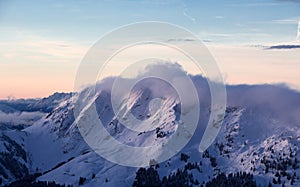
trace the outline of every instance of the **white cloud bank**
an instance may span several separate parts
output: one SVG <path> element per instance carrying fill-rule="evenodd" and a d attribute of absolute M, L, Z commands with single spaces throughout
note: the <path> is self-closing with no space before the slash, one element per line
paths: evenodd
<path fill-rule="evenodd" d="M 38 112 L 21 112 L 9 113 L 5 113 L 0 111 L 0 124 L 17 125 L 31 125 L 36 121 L 42 118 L 45 114 L 46 113 Z"/>

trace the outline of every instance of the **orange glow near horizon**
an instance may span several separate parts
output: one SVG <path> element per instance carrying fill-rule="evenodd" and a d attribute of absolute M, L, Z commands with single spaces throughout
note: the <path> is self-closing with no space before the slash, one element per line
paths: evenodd
<path fill-rule="evenodd" d="M 292 52 L 288 50 L 283 51 L 269 50 L 263 50 L 258 48 L 241 46 L 209 45 L 208 48 L 218 63 L 221 71 L 224 77 L 225 82 L 231 84 L 245 84 L 282 83 L 286 83 L 294 88 L 300 88 L 299 71 L 300 67 L 299 63 L 300 55 L 300 49 L 294 49 Z M 77 69 L 81 59 L 87 48 L 81 48 L 80 52 L 74 58 L 72 55 L 61 57 L 56 60 L 41 62 L 34 58 L 24 57 L 16 57 L 10 56 L 6 58 L 5 62 L 11 61 L 11 63 L 0 63 L 0 89 L 1 87 L 0 99 L 15 98 L 37 98 L 46 97 L 56 92 L 72 92 Z M 189 69 L 189 65 L 183 68 L 193 74 L 193 69 Z M 108 67 L 108 75 L 117 71 L 110 71 Z M 39 59 L 48 59 L 42 55 Z M 110 69 L 119 68 L 117 65 Z M 143 51 L 138 52 L 142 54 Z M 141 48 L 137 50 L 143 50 Z"/>

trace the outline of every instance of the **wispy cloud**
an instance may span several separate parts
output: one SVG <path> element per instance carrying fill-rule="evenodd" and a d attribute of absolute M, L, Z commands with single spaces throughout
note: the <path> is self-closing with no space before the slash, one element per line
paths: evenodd
<path fill-rule="evenodd" d="M 230 6 L 243 7 L 252 7 L 267 6 L 275 6 L 280 5 L 279 3 L 275 3 L 274 1 L 274 3 L 268 2 L 262 2 L 258 3 L 259 2 L 255 3 L 238 3 L 230 4 Z"/>
<path fill-rule="evenodd" d="M 173 3 L 174 3 L 174 1 L 168 0 L 163 1 L 157 0 L 124 0 L 120 1 L 120 3 L 131 4 L 137 4 L 152 5 L 159 5 L 157 6 L 163 5 L 167 5 Z M 110 0 L 106 0 L 104 1 L 111 2 L 111 0 Z"/>
<path fill-rule="evenodd" d="M 297 24 L 299 19 L 300 19 L 300 17 L 294 17 L 285 19 L 272 20 L 272 23 L 281 24 L 291 24 L 296 25 Z"/>
<path fill-rule="evenodd" d="M 63 40 L 43 37 L 36 35 L 30 35 L 26 34 L 21 34 L 20 38 L 18 38 L 8 41 L 1 41 L 0 46 L 1 51 L 0 53 L 2 57 L 2 62 L 7 61 L 11 61 L 19 59 L 25 59 L 34 61 L 38 60 L 42 62 L 60 61 L 61 62 L 73 61 L 82 57 L 87 50 L 88 46 L 72 41 Z"/>
<path fill-rule="evenodd" d="M 202 36 L 209 37 L 222 38 L 239 39 L 237 38 L 254 37 L 256 38 L 269 37 L 273 35 L 266 33 L 251 32 L 247 32 L 241 33 L 243 32 L 229 33 L 222 33 L 206 32 L 200 32 L 199 35 Z"/>
<path fill-rule="evenodd" d="M 289 2 L 296 3 L 300 3 L 300 0 L 278 0 L 276 1 L 283 2 Z"/>
<path fill-rule="evenodd" d="M 287 50 L 300 49 L 300 45 L 294 44 L 284 44 L 272 45 L 268 45 L 257 44 L 253 45 L 247 45 L 247 46 L 260 49 L 265 50 Z"/>
<path fill-rule="evenodd" d="M 11 125 L 31 125 L 36 121 L 39 119 L 41 119 L 45 114 L 41 112 L 30 112 L 12 113 L 5 113 L 1 111 L 0 112 L 0 119 L 1 119 L 0 123 L 3 123 Z"/>
<path fill-rule="evenodd" d="M 215 16 L 216 19 L 224 19 L 224 17 L 222 16 Z"/>
<path fill-rule="evenodd" d="M 222 38 L 226 37 L 224 38 L 233 37 L 233 34 L 229 33 L 221 33 L 207 32 L 200 32 L 199 35 L 204 36 L 219 37 L 224 37 Z"/>
<path fill-rule="evenodd" d="M 193 22 L 196 22 L 196 18 L 190 15 L 189 12 L 187 5 L 184 3 L 183 4 L 183 15 Z"/>
<path fill-rule="evenodd" d="M 188 14 L 186 10 L 184 10 L 183 13 L 183 15 L 189 19 L 193 22 L 197 21 L 196 20 L 196 19 Z"/>
<path fill-rule="evenodd" d="M 170 39 L 169 39 L 165 42 L 191 42 L 196 41 L 194 39 L 184 38 L 172 38 Z"/>
<path fill-rule="evenodd" d="M 272 45 L 274 46 L 270 46 L 264 49 L 270 50 L 275 49 L 286 49 L 284 50 L 293 49 L 300 49 L 300 45 Z"/>

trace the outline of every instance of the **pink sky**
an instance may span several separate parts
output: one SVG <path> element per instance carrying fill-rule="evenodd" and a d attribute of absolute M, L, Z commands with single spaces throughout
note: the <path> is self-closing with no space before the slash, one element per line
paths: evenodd
<path fill-rule="evenodd" d="M 13 54 L 5 51 L 1 53 L 0 74 L 0 87 L 1 89 L 0 98 L 5 100 L 8 96 L 16 98 L 27 98 L 44 97 L 56 92 L 69 92 L 73 91 L 74 80 L 78 66 L 82 58 L 88 49 L 89 45 L 82 45 L 70 42 L 62 41 L 52 41 L 42 40 L 38 38 L 30 42 L 23 41 L 18 47 Z M 208 48 L 218 63 L 225 81 L 230 84 L 237 84 L 246 83 L 250 84 L 267 83 L 285 83 L 294 88 L 300 88 L 299 72 L 300 66 L 299 62 L 300 56 L 300 49 L 284 50 L 264 50 L 260 48 L 241 46 L 208 44 Z M 129 50 L 122 55 L 116 61 L 131 61 L 127 58 L 131 53 L 136 52 L 142 55 L 143 48 Z M 106 75 L 117 75 L 118 73 L 126 63 L 122 66 L 113 66 L 106 71 Z M 186 70 L 191 73 L 196 73 L 192 67 L 186 65 L 183 59 L 183 65 Z M 181 62 L 177 59 L 176 54 L 170 54 L 175 58 L 168 60 Z M 67 49 L 61 44 L 68 45 Z M 27 49 L 27 53 L 21 52 Z"/>

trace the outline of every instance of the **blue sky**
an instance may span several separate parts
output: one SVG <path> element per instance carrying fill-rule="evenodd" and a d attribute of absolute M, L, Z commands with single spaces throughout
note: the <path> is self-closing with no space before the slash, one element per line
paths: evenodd
<path fill-rule="evenodd" d="M 242 83 L 273 83 L 281 82 L 291 84 L 300 89 L 300 83 L 291 80 L 297 79 L 295 69 L 300 67 L 297 63 L 297 50 L 281 52 L 279 58 L 277 53 L 263 54 L 256 61 L 267 67 L 275 63 L 274 68 L 268 77 L 260 77 L 260 80 L 254 80 L 250 77 L 256 70 L 258 66 L 252 66 L 241 58 L 253 58 L 261 53 L 248 49 L 239 48 L 235 46 L 259 45 L 268 45 L 293 41 L 297 38 L 297 23 L 300 16 L 300 0 L 266 0 L 260 1 L 256 0 L 248 1 L 237 0 L 231 1 L 200 1 L 170 0 L 160 1 L 156 0 L 90 1 L 81 0 L 71 1 L 32 1 L 0 0 L 0 87 L 2 91 L 0 99 L 10 95 L 17 97 L 39 97 L 47 95 L 55 91 L 72 91 L 74 77 L 79 63 L 88 48 L 102 36 L 114 29 L 127 24 L 144 21 L 160 21 L 172 23 L 188 29 L 201 39 L 206 41 L 210 50 L 218 61 L 228 82 L 233 84 Z M 278 78 L 275 74 L 280 68 L 294 77 L 282 77 Z M 278 67 L 278 59 L 288 59 L 286 65 Z M 237 69 L 231 68 L 242 63 L 247 69 Z M 232 58 L 229 54 L 242 57 Z M 31 85 L 31 89 L 26 89 L 27 85 Z M 244 56 L 251 53 L 253 56 Z M 245 71 L 249 76 L 245 77 Z"/>
<path fill-rule="evenodd" d="M 0 4 L 0 26 L 15 29 L 21 32 L 31 32 L 46 37 L 51 37 L 67 39 L 82 42 L 93 42 L 96 38 L 115 28 L 129 23 L 149 20 L 162 21 L 168 22 L 182 26 L 190 30 L 203 39 L 213 40 L 215 42 L 243 43 L 254 42 L 280 42 L 294 39 L 296 34 L 295 24 L 300 16 L 300 1 L 295 0 L 291 1 L 270 0 L 266 1 L 213 1 L 155 1 L 147 0 L 137 1 L 133 0 L 115 1 L 22 1 L 4 1 L 2 0 Z"/>

